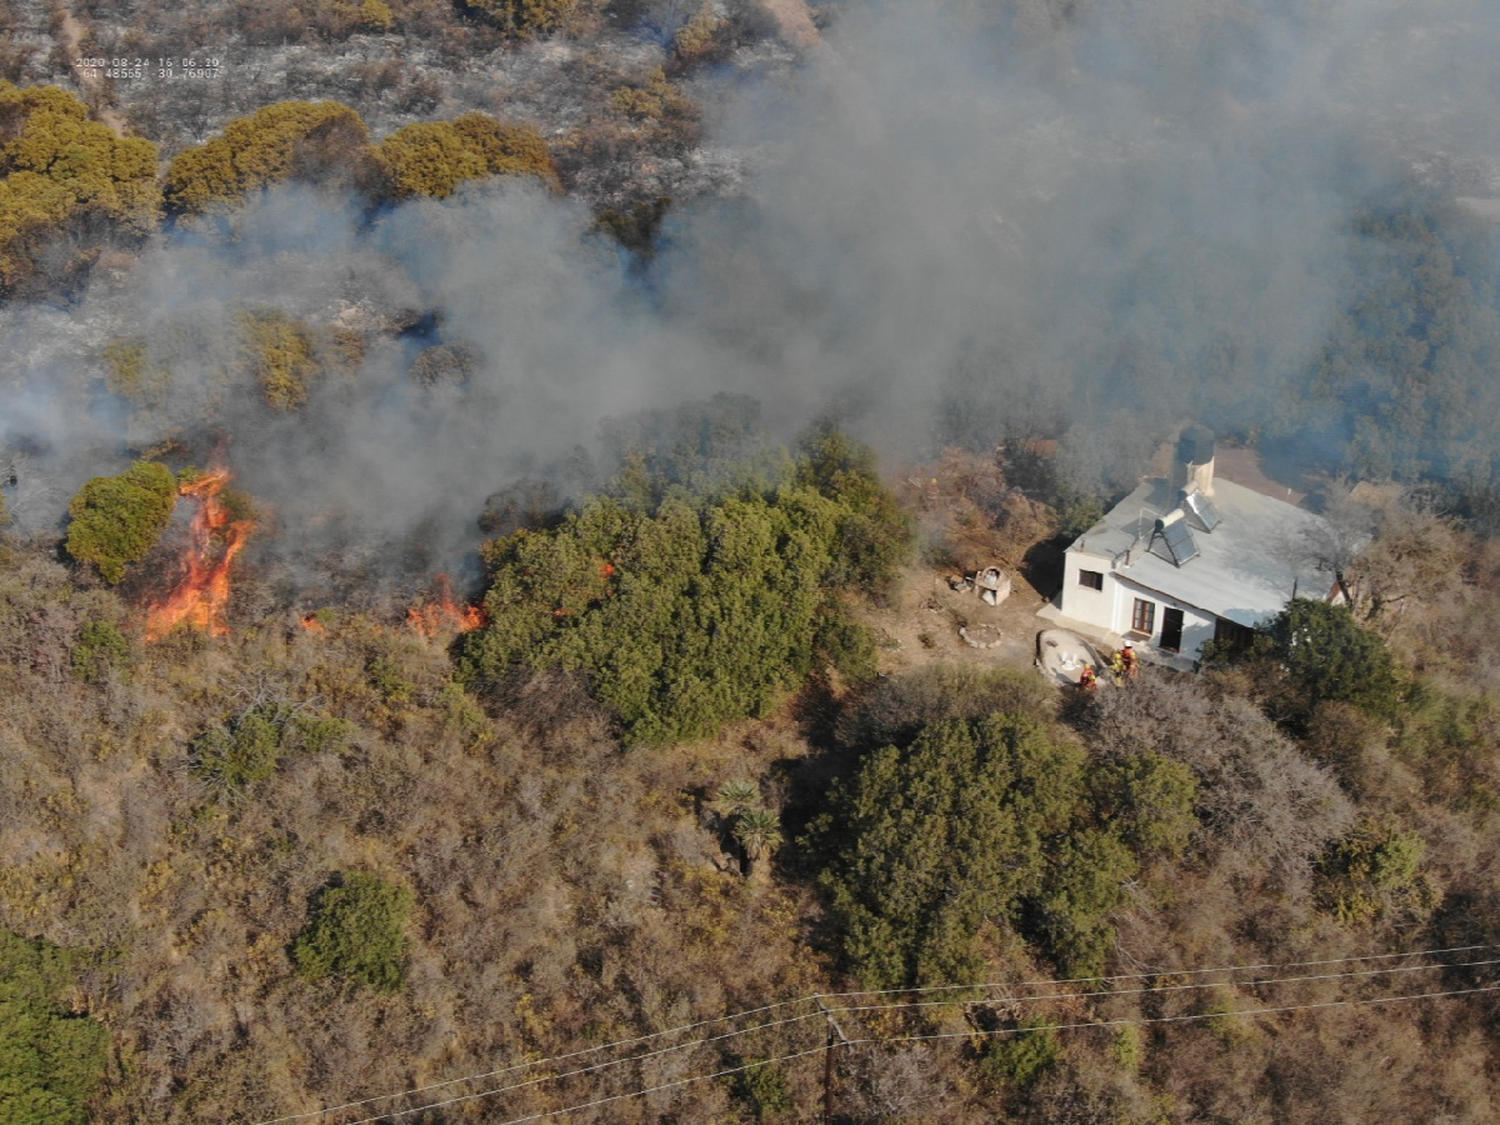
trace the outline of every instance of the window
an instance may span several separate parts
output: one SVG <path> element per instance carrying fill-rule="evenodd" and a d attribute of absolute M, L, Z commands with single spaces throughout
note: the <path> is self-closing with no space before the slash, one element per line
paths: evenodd
<path fill-rule="evenodd" d="M 1132 618 L 1132 631 L 1144 634 L 1148 636 L 1154 632 L 1155 614 L 1155 603 L 1142 599 L 1135 599 Z"/>
<path fill-rule="evenodd" d="M 1084 587 L 1098 591 L 1102 591 L 1103 587 L 1103 573 L 1087 570 L 1080 570 L 1079 575 L 1079 584 Z"/>

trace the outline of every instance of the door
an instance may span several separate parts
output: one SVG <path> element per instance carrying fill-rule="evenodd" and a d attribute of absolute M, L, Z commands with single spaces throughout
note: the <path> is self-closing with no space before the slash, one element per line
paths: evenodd
<path fill-rule="evenodd" d="M 1175 653 L 1180 650 L 1182 639 L 1184 619 L 1183 611 L 1175 608 L 1165 608 L 1163 614 L 1162 632 L 1159 646 L 1162 650 Z"/>

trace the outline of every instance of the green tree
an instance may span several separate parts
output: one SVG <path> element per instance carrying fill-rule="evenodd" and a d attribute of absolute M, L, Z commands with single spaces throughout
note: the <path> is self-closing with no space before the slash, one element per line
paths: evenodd
<path fill-rule="evenodd" d="M 491 24 L 510 36 L 517 38 L 527 38 L 554 31 L 561 27 L 576 6 L 577 0 L 463 0 L 462 7 L 471 14 Z"/>
<path fill-rule="evenodd" d="M 351 984 L 387 993 L 398 991 L 404 982 L 410 944 L 405 932 L 415 900 L 409 888 L 382 880 L 372 873 L 354 872 L 336 878 L 317 894 L 308 924 L 292 945 L 292 958 L 299 974 L 313 981 L 337 974 Z"/>
<path fill-rule="evenodd" d="M 238 204 L 247 193 L 290 180 L 367 187 L 375 171 L 364 123 L 353 109 L 340 103 L 291 101 L 273 104 L 229 123 L 222 134 L 201 145 L 184 150 L 168 165 L 163 195 L 170 214 L 191 215 Z"/>
<path fill-rule="evenodd" d="M 141 138 L 120 138 L 101 122 L 90 120 L 86 105 L 75 96 L 55 86 L 18 87 L 0 80 L 0 117 L 6 124 L 0 135 L 0 290 L 13 291 L 33 279 L 49 282 L 58 271 L 66 274 L 91 263 L 103 244 L 114 238 L 140 239 L 156 227 L 161 194 L 156 183 L 156 148 Z M 64 235 L 73 247 L 60 255 Z M 43 260 L 59 263 L 44 272 Z"/>
<path fill-rule="evenodd" d="M 93 564 L 105 581 L 114 584 L 123 579 L 127 565 L 140 560 L 157 544 L 170 519 L 178 489 L 175 477 L 165 465 L 153 462 L 139 462 L 115 477 L 97 477 L 88 481 L 68 505 L 71 518 L 66 543 L 68 552 L 78 561 Z"/>
<path fill-rule="evenodd" d="M 0 1119 L 12 1125 L 84 1125 L 89 1119 L 87 1104 L 103 1075 L 107 1057 L 108 1033 L 101 1024 L 68 1011 L 59 1000 L 72 983 L 72 961 L 65 951 L 0 930 Z"/>
<path fill-rule="evenodd" d="M 423 122 L 409 125 L 388 136 L 376 150 L 388 176 L 390 197 L 398 199 L 426 196 L 441 198 L 451 195 L 463 181 L 495 175 L 532 175 L 555 187 L 557 175 L 550 151 L 539 133 L 529 126 L 504 125 L 487 115 L 473 111 L 451 122 Z"/>
<path fill-rule="evenodd" d="M 1055 740 L 1035 720 L 997 715 L 972 720 L 954 719 L 932 722 L 905 750 L 891 745 L 868 754 L 853 784 L 835 793 L 832 813 L 818 826 L 816 837 L 837 842 L 822 875 L 848 964 L 870 988 L 887 988 L 975 979 L 982 966 L 978 939 L 984 926 L 1013 917 L 1025 897 L 1047 893 L 1048 854 L 1072 827 L 1084 779 L 1084 756 L 1074 744 Z M 1065 897 L 1070 889 L 1063 885 L 1052 892 Z"/>
<path fill-rule="evenodd" d="M 915 539 L 912 521 L 879 478 L 874 452 L 829 424 L 820 424 L 804 436 L 797 474 L 798 483 L 810 487 L 839 504 L 843 510 L 838 531 L 841 541 L 840 558 L 846 571 L 835 580 L 859 586 L 872 594 L 886 594 L 913 553 Z"/>
<path fill-rule="evenodd" d="M 1292 696 L 1281 703 L 1296 721 L 1304 720 L 1323 701 L 1346 702 L 1370 713 L 1387 718 L 1394 717 L 1400 705 L 1401 685 L 1392 656 L 1382 639 L 1375 632 L 1361 627 L 1345 607 L 1308 599 L 1293 599 L 1268 629 L 1275 657 L 1289 674 Z"/>
<path fill-rule="evenodd" d="M 322 374 L 313 333 L 304 323 L 279 310 L 270 308 L 253 310 L 240 314 L 239 323 L 243 363 L 259 384 L 266 404 L 277 411 L 295 410 L 306 403 L 312 386 Z"/>
<path fill-rule="evenodd" d="M 764 715 L 827 654 L 819 645 L 827 638 L 840 638 L 840 652 L 860 651 L 847 634 L 831 626 L 841 615 L 839 579 L 849 572 L 839 523 L 848 509 L 813 490 L 784 484 L 765 492 L 746 487 L 721 498 L 693 498 L 675 489 L 651 512 L 608 498 L 594 499 L 552 531 L 522 529 L 485 547 L 492 582 L 486 601 L 490 624 L 466 638 L 463 650 L 464 675 L 502 683 L 518 670 L 560 669 L 584 673 L 596 697 L 621 716 L 629 742 L 658 744 L 711 734 L 730 719 Z"/>

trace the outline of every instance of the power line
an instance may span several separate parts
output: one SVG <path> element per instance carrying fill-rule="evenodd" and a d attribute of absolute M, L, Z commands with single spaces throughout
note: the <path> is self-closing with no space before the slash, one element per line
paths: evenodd
<path fill-rule="evenodd" d="M 852 1041 L 849 1045 L 881 1043 L 916 1042 L 1028 1033 L 1039 1031 L 1060 1031 L 1141 1024 L 1182 1022 L 1273 1014 L 1335 1007 L 1398 1003 L 1424 999 L 1446 998 L 1470 994 L 1500 991 L 1500 983 L 1466 989 L 1361 999 L 1328 1001 L 1301 1005 L 1290 1005 L 1232 1011 L 1134 1019 L 1119 1019 L 1068 1024 L 1045 1025 L 1036 1027 L 988 1030 L 974 1029 L 966 1032 L 872 1038 Z"/>
<path fill-rule="evenodd" d="M 1284 1013 L 1307 1010 L 1407 1002 L 1500 991 L 1498 984 L 1468 989 L 1274 1007 L 1227 1012 L 1051 1025 L 1039 1027 L 912 1036 L 879 1037 L 849 1041 L 848 1046 L 930 1041 L 981 1036 L 1011 1035 L 1039 1031 L 1060 1031 L 1130 1025 L 1183 1022 Z M 493 1125 L 518 1125 L 591 1108 L 612 1102 L 646 1095 L 731 1075 L 761 1066 L 791 1061 L 815 1054 L 826 1048 L 820 1046 L 772 1058 L 597 1099 L 561 1108 L 542 1111 L 498 1122 Z M 359 1120 L 349 1125 L 370 1125 L 386 1118 L 397 1118 L 414 1113 L 481 1099 L 506 1091 L 502 1088 L 446 1100 L 411 1109 Z"/>
<path fill-rule="evenodd" d="M 1496 945 L 1478 944 L 1465 946 L 1310 961 L 1222 966 L 1190 970 L 1166 970 L 1099 977 L 1081 977 L 1015 982 L 988 982 L 815 994 L 568 1053 L 520 1063 L 392 1093 L 266 1120 L 259 1125 L 276 1125 L 323 1116 L 385 1101 L 558 1063 L 617 1048 L 627 1048 L 670 1036 L 769 1013 L 797 1005 L 849 998 L 900 995 L 922 995 L 943 992 L 1027 988 L 1069 984 L 1089 984 L 1146 979 L 1162 976 L 1191 976 L 1261 970 L 1315 967 L 1363 961 L 1402 959 L 1500 948 Z M 822 1013 L 815 1012 L 779 1020 L 716 1036 L 536 1079 L 489 1092 L 494 1093 L 581 1074 L 787 1024 L 802 1022 Z M 945 1005 L 950 1001 L 838 1007 L 830 1010 L 841 1013 Z M 1229 982 L 1113 991 L 1104 995 L 1125 995 L 1154 991 L 1168 991 L 1237 983 L 1243 986 L 1288 981 Z M 1329 979 L 1340 976 L 1378 975 L 1391 969 L 1290 979 Z M 1006 997 L 1019 1001 L 1072 998 L 1075 992 L 1050 996 Z M 1413 967 L 1418 969 L 1467 967 L 1461 964 Z M 1485 961 L 1467 964 L 1482 965 L 1497 963 Z"/>
<path fill-rule="evenodd" d="M 954 1001 L 922 1002 L 905 1002 L 892 1004 L 830 1008 L 819 1001 L 819 1011 L 638 1054 L 555 1074 L 547 1074 L 492 1089 L 485 1096 L 515 1091 L 647 1060 L 678 1051 L 709 1045 L 754 1032 L 808 1021 L 821 1015 L 832 1021 L 835 1015 L 873 1010 L 893 1012 L 939 1005 L 950 1006 Z M 1163 986 L 1114 992 L 1106 995 L 1115 996 L 1214 988 L 1233 983 L 1243 987 L 1380 975 L 1393 973 L 1500 964 L 1500 959 L 1460 963 L 1396 967 L 1331 974 L 1320 974 L 1237 982 L 1210 981 L 1196 984 Z M 1025 1002 L 1058 999 L 1077 999 L 1079 993 L 1059 993 L 1050 995 L 1005 998 Z M 428 1105 L 397 1112 L 387 1112 L 381 1116 L 399 1116 L 432 1106 Z M 838 1030 L 843 1046 L 862 1041 L 850 1039 Z M 983 1001 L 965 1001 L 961 1003 L 978 1003 Z"/>
<path fill-rule="evenodd" d="M 908 1009 L 973 1004 L 1006 1000 L 1024 1003 L 1046 1000 L 1075 999 L 1082 996 L 1091 999 L 1103 999 L 1135 995 L 1196 990 L 1229 986 L 1244 988 L 1281 984 L 1388 975 L 1398 973 L 1500 965 L 1500 958 L 1477 961 L 1401 966 L 1347 972 L 1235 981 L 1212 981 L 1190 984 L 1153 986 L 1089 994 L 1075 992 L 1034 995 L 991 997 L 969 1000 L 914 1001 L 891 1004 L 848 1006 L 829 1009 L 831 1013 L 856 1013 L 868 1011 L 894 1011 Z"/>
<path fill-rule="evenodd" d="M 1216 973 L 1296 968 L 1308 968 L 1359 961 L 1399 959 L 1483 950 L 1500 949 L 1500 945 L 1477 944 L 1464 946 L 1386 954 L 1367 955 L 1297 962 L 1253 964 L 1184 970 L 1180 969 L 1160 969 L 1149 972 L 1103 976 L 1064 978 L 1045 981 L 960 984 L 819 994 L 824 1000 L 871 996 L 924 994 L 936 992 L 1005 987 L 1018 988 L 1037 986 L 1069 984 L 1091 984 L 1169 976 L 1192 976 Z"/>

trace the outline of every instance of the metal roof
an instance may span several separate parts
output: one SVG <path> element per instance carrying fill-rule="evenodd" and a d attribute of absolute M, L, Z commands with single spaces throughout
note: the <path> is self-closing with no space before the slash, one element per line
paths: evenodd
<path fill-rule="evenodd" d="M 1305 543 L 1308 533 L 1324 525 L 1319 516 L 1220 478 L 1214 482 L 1213 507 L 1220 518 L 1212 531 L 1190 536 L 1198 553 L 1177 563 L 1165 546 L 1153 549 L 1157 523 L 1171 513 L 1175 500 L 1165 479 L 1147 480 L 1072 545 L 1073 550 L 1112 557 L 1117 576 L 1204 611 L 1252 627 L 1275 615 L 1294 594 L 1322 599 L 1332 590 L 1333 577 L 1309 558 Z M 1187 530 L 1187 520 L 1172 521 Z"/>

